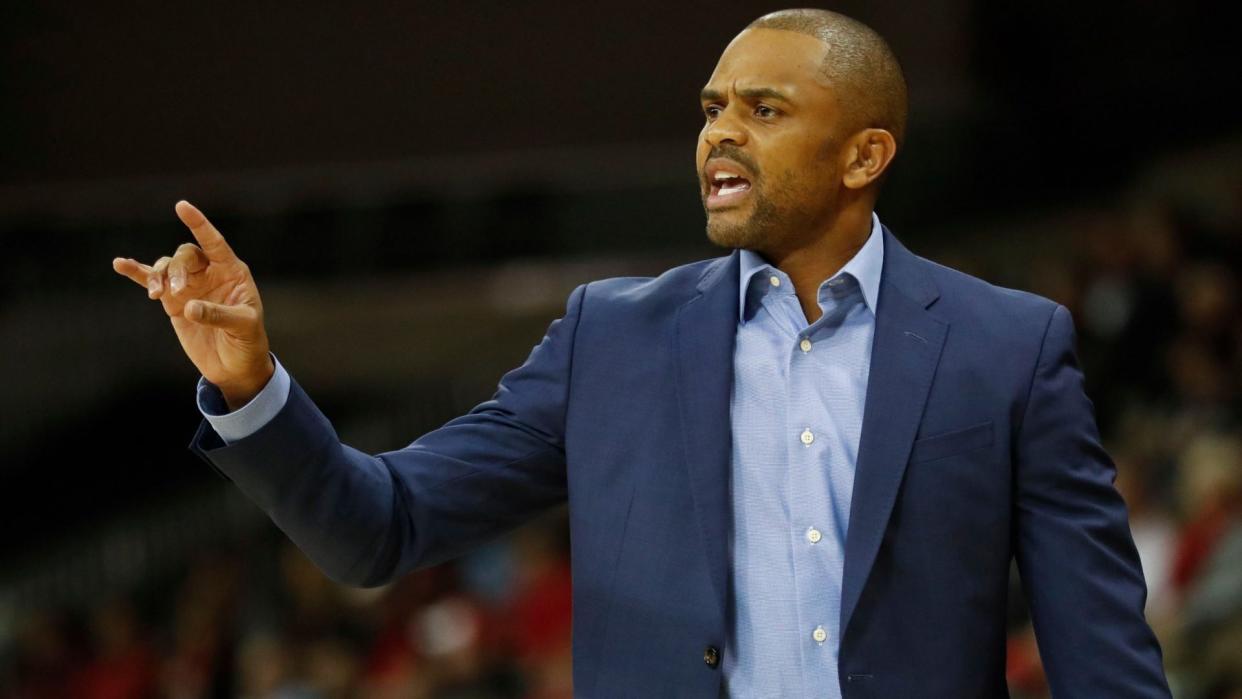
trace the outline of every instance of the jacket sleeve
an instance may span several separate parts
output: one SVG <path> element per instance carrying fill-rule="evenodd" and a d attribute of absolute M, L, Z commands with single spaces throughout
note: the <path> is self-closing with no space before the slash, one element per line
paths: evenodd
<path fill-rule="evenodd" d="M 1058 305 L 1051 315 L 1035 370 L 1016 446 L 1016 479 L 1015 546 L 1020 575 L 1029 603 L 1040 652 L 1054 697 L 1128 698 L 1169 696 L 1159 645 L 1144 618 L 1146 588 L 1123 501 L 1113 485 L 1116 469 L 1102 446 L 1074 350 L 1074 329 L 1068 310 Z"/>
<path fill-rule="evenodd" d="M 444 561 L 510 529 L 566 499 L 564 433 L 575 334 L 586 286 L 580 286 L 570 295 L 565 316 L 554 322 L 523 365 L 504 375 L 493 398 L 397 451 L 368 455 L 341 443 L 333 427 L 294 380 L 286 403 L 275 418 L 252 435 L 226 446 L 204 420 L 190 447 L 260 507 L 331 579 L 359 586 L 380 585 L 412 569 Z"/>

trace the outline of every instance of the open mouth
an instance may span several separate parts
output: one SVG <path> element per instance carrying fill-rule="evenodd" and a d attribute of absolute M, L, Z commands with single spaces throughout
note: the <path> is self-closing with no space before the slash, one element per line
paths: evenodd
<path fill-rule="evenodd" d="M 741 175 L 726 169 L 721 169 L 711 175 L 707 204 L 709 208 L 722 207 L 739 201 L 745 197 L 751 188 L 751 182 Z"/>

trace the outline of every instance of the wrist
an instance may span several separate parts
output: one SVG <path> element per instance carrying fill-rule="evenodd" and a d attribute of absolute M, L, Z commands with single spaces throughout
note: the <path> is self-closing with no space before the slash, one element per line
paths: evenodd
<path fill-rule="evenodd" d="M 264 360 L 256 370 L 240 380 L 216 385 L 230 411 L 235 411 L 245 406 L 258 395 L 269 382 L 276 371 L 270 354 L 265 356 Z"/>

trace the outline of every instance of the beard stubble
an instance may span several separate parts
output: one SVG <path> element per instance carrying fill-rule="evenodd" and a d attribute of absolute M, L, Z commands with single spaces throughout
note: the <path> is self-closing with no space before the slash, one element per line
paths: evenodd
<path fill-rule="evenodd" d="M 791 171 L 785 171 L 772 186 L 772 192 L 785 194 L 780 201 L 768 191 L 767 183 L 761 178 L 752 183 L 750 192 L 754 200 L 752 213 L 742 221 L 726 222 L 706 209 L 706 195 L 704 195 L 704 209 L 707 217 L 706 232 L 709 240 L 720 247 L 746 249 L 761 251 L 775 247 L 783 240 L 809 223 L 810 215 L 788 199 L 797 199 L 792 195 L 796 190 L 796 177 Z"/>

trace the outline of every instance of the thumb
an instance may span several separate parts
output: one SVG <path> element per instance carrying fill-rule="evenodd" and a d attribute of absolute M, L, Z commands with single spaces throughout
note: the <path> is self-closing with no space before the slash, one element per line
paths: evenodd
<path fill-rule="evenodd" d="M 183 317 L 195 323 L 215 327 L 227 330 L 239 331 L 252 330 L 257 320 L 257 311 L 252 307 L 245 305 L 225 305 L 196 299 L 186 303 L 183 309 Z"/>

